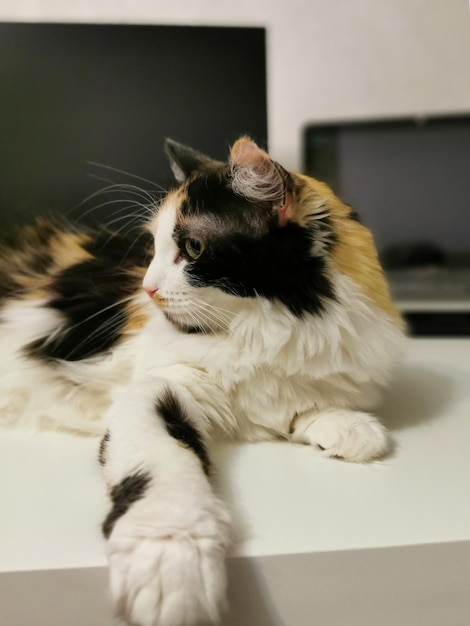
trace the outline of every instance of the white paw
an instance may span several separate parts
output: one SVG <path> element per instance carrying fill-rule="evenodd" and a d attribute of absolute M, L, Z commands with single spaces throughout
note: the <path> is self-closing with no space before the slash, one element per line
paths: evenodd
<path fill-rule="evenodd" d="M 390 439 L 386 429 L 375 417 L 367 413 L 339 409 L 323 412 L 315 415 L 302 415 L 296 420 L 292 440 L 317 446 L 321 449 L 324 455 L 330 457 L 339 457 L 352 462 L 366 462 L 385 455 L 390 450 Z"/>
<path fill-rule="evenodd" d="M 148 503 L 146 499 L 136 502 L 116 523 L 108 541 L 108 555 L 110 571 L 110 586 L 117 613 L 133 626 L 198 626 L 218 623 L 225 601 L 226 584 L 225 555 L 230 533 L 230 520 L 225 506 L 212 496 L 190 508 L 174 506 L 170 502 Z"/>

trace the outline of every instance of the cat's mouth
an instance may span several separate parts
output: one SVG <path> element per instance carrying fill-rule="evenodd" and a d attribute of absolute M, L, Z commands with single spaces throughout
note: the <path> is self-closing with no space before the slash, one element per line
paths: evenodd
<path fill-rule="evenodd" d="M 168 304 L 167 299 L 162 296 L 157 289 L 149 288 L 144 286 L 143 288 L 146 293 L 152 301 L 156 305 L 161 308 L 168 306 Z"/>

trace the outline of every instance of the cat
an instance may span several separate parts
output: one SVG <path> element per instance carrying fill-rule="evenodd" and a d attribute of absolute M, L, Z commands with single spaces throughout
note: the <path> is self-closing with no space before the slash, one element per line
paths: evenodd
<path fill-rule="evenodd" d="M 116 609 L 133 626 L 189 626 L 218 623 L 223 612 L 226 585 L 225 556 L 231 540 L 230 515 L 210 486 L 211 465 L 206 445 L 210 437 L 225 436 L 246 441 L 278 439 L 310 445 L 323 455 L 362 463 L 386 455 L 391 442 L 385 427 L 370 413 L 400 354 L 404 336 L 402 319 L 393 306 L 370 232 L 325 184 L 304 175 L 288 172 L 246 136 L 233 143 L 227 164 L 167 139 L 166 148 L 177 185 L 153 209 L 141 238 L 133 240 L 121 234 L 73 228 L 56 221 L 41 220 L 23 231 L 19 249 L 3 248 L 0 259 L 0 339 L 1 343 L 0 416 L 2 425 L 55 429 L 102 436 L 99 457 L 112 505 L 103 525 L 110 570 L 110 586 Z"/>

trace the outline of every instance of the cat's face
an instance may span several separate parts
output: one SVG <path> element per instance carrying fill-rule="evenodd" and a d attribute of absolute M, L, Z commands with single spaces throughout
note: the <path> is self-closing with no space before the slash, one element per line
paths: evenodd
<path fill-rule="evenodd" d="M 151 224 L 155 242 L 155 255 L 144 279 L 144 287 L 171 322 L 186 332 L 222 330 L 233 317 L 262 299 L 279 302 L 296 316 L 322 312 L 326 300 L 335 298 L 328 272 L 328 249 L 332 242 L 332 233 L 321 197 L 312 190 L 307 179 L 289 174 L 251 141 L 244 138 L 234 144 L 227 164 L 212 161 L 207 157 L 172 142 L 167 145 L 173 169 L 180 183 L 179 187 L 167 196 Z"/>

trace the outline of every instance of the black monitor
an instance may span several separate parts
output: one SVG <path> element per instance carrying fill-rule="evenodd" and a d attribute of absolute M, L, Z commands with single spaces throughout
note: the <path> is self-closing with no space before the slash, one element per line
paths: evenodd
<path fill-rule="evenodd" d="M 112 194 L 93 197 L 87 204 L 78 206 L 87 196 L 113 182 L 139 186 L 152 195 L 171 184 L 171 175 L 163 150 L 163 139 L 168 136 L 225 161 L 229 144 L 239 135 L 247 133 L 265 147 L 267 142 L 265 30 L 261 28 L 202 27 L 81 24 L 1 23 L 0 31 L 0 233 L 39 214 L 60 213 L 80 219 L 87 211 L 97 219 L 112 221 L 118 209 L 125 213 L 125 206 Z M 120 201 L 140 200 L 129 188 Z M 143 192 L 140 199 L 145 203 L 147 196 Z"/>
<path fill-rule="evenodd" d="M 423 335 L 470 335 L 470 114 L 394 120 L 372 120 L 358 123 L 316 124 L 307 128 L 305 135 L 305 164 L 308 173 L 329 183 L 345 202 L 350 204 L 373 233 L 387 273 L 394 298 L 407 319 L 413 333 Z"/>
<path fill-rule="evenodd" d="M 373 120 L 355 123 L 318 124 L 307 127 L 305 138 L 306 171 L 310 174 L 328 182 L 344 201 L 351 205 L 373 232 L 379 249 L 383 252 L 404 244 L 411 245 L 426 242 L 439 248 L 446 255 L 464 255 L 470 253 L 470 115 L 392 120 Z"/>

